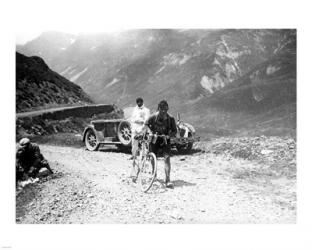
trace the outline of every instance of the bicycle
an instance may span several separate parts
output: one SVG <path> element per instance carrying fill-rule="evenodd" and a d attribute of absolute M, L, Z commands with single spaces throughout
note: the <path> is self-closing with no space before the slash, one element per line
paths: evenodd
<path fill-rule="evenodd" d="M 145 133 L 134 137 L 139 141 L 137 150 L 133 160 L 133 167 L 136 168 L 137 166 L 137 174 L 141 189 L 143 192 L 147 192 L 152 186 L 156 178 L 157 174 L 157 159 L 156 154 L 150 151 L 150 143 L 155 143 L 158 138 L 164 138 L 163 143 L 167 143 L 167 141 L 170 137 L 165 135 L 149 134 Z"/>
<path fill-rule="evenodd" d="M 138 142 L 138 148 L 135 154 L 133 161 L 133 166 L 136 170 L 141 189 L 143 192 L 147 192 L 152 186 L 154 181 L 155 181 L 157 173 L 157 160 L 156 155 L 152 152 L 150 152 L 150 143 L 153 137 L 154 136 L 150 135 L 146 134 L 139 135 L 134 138 L 139 141 Z"/>

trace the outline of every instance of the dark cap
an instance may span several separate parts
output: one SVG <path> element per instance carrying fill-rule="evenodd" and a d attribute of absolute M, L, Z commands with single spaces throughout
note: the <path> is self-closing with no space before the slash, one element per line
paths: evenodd
<path fill-rule="evenodd" d="M 165 108 L 169 109 L 169 106 L 166 100 L 161 100 L 163 101 L 159 102 L 158 107 L 158 109 L 163 108 L 161 109 Z"/>
<path fill-rule="evenodd" d="M 139 97 L 136 99 L 136 103 L 142 102 L 143 104 L 143 98 Z"/>

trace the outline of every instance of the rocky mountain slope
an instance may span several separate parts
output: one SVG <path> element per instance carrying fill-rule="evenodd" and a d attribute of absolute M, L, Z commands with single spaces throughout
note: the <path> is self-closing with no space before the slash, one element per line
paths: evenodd
<path fill-rule="evenodd" d="M 44 60 L 36 56 L 28 57 L 16 52 L 16 111 L 18 112 L 30 110 L 41 107 L 47 107 L 71 104 L 81 104 L 92 103 L 92 101 L 84 91 L 78 86 L 57 73 L 51 70 L 44 61 Z"/>
<path fill-rule="evenodd" d="M 268 131 L 275 133 L 294 133 L 296 116 L 296 30 L 131 30 L 112 35 L 105 34 L 83 35 L 71 36 L 58 33 L 44 33 L 38 38 L 16 49 L 30 55 L 41 55 L 48 63 L 51 68 L 79 85 L 97 102 L 114 103 L 121 107 L 133 106 L 136 96 L 143 96 L 146 103 L 153 111 L 160 99 L 168 99 L 173 114 L 177 112 L 183 113 L 184 119 L 196 125 L 202 131 L 222 134 L 236 132 L 241 129 L 254 129 L 255 125 L 261 127 L 263 122 L 269 122 Z M 267 133 L 263 129 L 258 133 Z"/>
<path fill-rule="evenodd" d="M 188 116 L 195 120 L 202 119 L 208 121 L 206 125 L 211 129 L 215 128 L 216 132 L 221 126 L 222 130 L 235 130 L 236 132 L 258 134 L 278 135 L 289 134 L 295 137 L 296 123 L 296 54 L 294 50 L 290 50 L 285 52 L 277 54 L 255 67 L 246 74 L 217 91 L 212 96 L 208 92 L 209 98 L 207 98 L 207 94 L 194 104 L 185 106 Z M 202 110 L 208 106 L 210 111 L 203 114 L 197 114 L 196 110 Z"/>

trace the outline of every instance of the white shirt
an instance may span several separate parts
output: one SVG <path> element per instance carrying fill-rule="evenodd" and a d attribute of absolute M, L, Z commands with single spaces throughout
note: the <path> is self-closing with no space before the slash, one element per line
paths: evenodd
<path fill-rule="evenodd" d="M 130 121 L 131 121 L 132 135 L 133 136 L 138 134 L 142 132 L 145 122 L 146 122 L 150 115 L 150 110 L 143 105 L 140 107 L 136 106 L 133 111 Z"/>

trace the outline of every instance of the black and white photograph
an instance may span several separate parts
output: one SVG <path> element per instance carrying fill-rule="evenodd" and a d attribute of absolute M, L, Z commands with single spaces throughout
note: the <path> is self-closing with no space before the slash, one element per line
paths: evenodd
<path fill-rule="evenodd" d="M 296 223 L 296 29 L 140 29 L 98 34 L 71 34 L 59 32 L 47 31 L 22 45 L 17 43 L 16 52 L 16 141 L 17 145 L 16 166 L 17 175 L 16 218 L 17 223 L 183 223 Z"/>
<path fill-rule="evenodd" d="M 2 47 L 6 50 L 8 44 L 11 48 L 3 67 L 9 76 L 3 78 L 2 109 L 7 116 L 2 120 L 3 143 L 5 180 L 2 184 L 3 202 L 8 204 L 1 213 L 7 230 L 0 248 L 17 249 L 147 249 L 284 249 L 309 249 L 312 245 L 307 236 L 311 225 L 309 214 L 310 210 L 308 160 L 309 123 L 305 120 L 309 115 L 309 90 L 302 87 L 309 84 L 307 62 L 302 60 L 307 56 L 305 33 L 309 28 L 305 25 L 307 11 L 300 5 L 283 7 L 279 1 L 269 6 L 269 1 L 258 1 L 251 7 L 243 0 L 212 4 L 195 1 L 149 3 L 137 0 L 112 3 L 95 1 L 40 1 L 32 0 L 28 3 L 16 0 L 8 10 L 17 12 L 12 16 L 6 13 L 7 21 L 15 19 L 5 31 L 8 39 Z M 297 18 L 288 19 L 294 9 Z"/>

